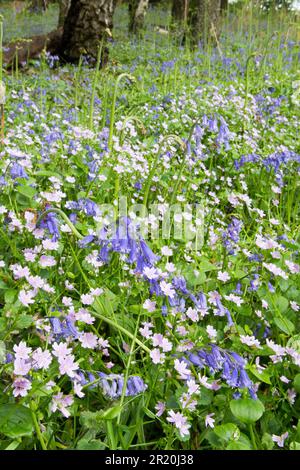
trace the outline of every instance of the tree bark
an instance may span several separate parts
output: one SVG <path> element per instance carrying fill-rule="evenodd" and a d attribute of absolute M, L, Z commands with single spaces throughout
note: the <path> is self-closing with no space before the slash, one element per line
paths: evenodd
<path fill-rule="evenodd" d="M 175 24 L 179 24 L 183 23 L 187 20 L 187 16 L 189 4 L 189 0 L 173 0 L 172 3 L 172 19 Z"/>
<path fill-rule="evenodd" d="M 221 13 L 225 13 L 228 9 L 228 0 L 221 0 Z"/>
<path fill-rule="evenodd" d="M 82 54 L 92 58 L 96 59 L 101 42 L 105 43 L 106 36 L 111 34 L 113 26 L 113 15 L 116 4 L 116 0 L 72 0 L 64 25 L 62 41 L 60 54 L 62 58 L 70 62 L 78 62 Z M 102 65 L 106 63 L 108 55 L 107 49 L 103 46 Z"/>
<path fill-rule="evenodd" d="M 211 40 L 215 42 L 219 34 L 220 22 L 221 0 L 189 0 L 189 15 L 188 22 L 190 27 L 191 39 L 191 43 L 196 46 L 201 40 L 204 45 Z"/>
<path fill-rule="evenodd" d="M 69 10 L 71 2 L 71 0 L 60 0 L 59 5 L 59 17 L 58 26 L 61 27 L 63 26 Z"/>
<path fill-rule="evenodd" d="M 149 5 L 149 0 L 129 0 L 128 9 L 129 7 L 129 31 L 135 33 L 139 32 L 143 27 L 144 23 L 144 19 Z"/>
<path fill-rule="evenodd" d="M 30 6 L 29 10 L 32 12 L 37 13 L 39 13 L 43 11 L 46 11 L 47 7 L 47 0 L 32 0 Z"/>

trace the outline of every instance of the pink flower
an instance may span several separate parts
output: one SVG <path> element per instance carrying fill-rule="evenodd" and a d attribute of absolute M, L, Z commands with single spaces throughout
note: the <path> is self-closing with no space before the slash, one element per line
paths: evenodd
<path fill-rule="evenodd" d="M 34 351 L 32 355 L 33 363 L 34 368 L 39 369 L 47 369 L 51 363 L 52 361 L 52 357 L 50 352 L 48 351 L 44 351 L 39 347 Z"/>
<path fill-rule="evenodd" d="M 26 360 L 20 358 L 16 358 L 14 362 L 14 374 L 22 376 L 27 375 L 31 368 L 31 363 L 26 361 Z"/>
<path fill-rule="evenodd" d="M 50 256 L 42 255 L 40 258 L 39 263 L 41 267 L 51 267 L 56 265 L 56 261 L 54 257 L 49 255 Z"/>
<path fill-rule="evenodd" d="M 166 408 L 166 407 L 165 403 L 160 401 L 156 404 L 155 408 L 157 412 L 156 411 L 156 416 L 158 417 L 162 416 L 162 415 L 164 412 Z"/>
<path fill-rule="evenodd" d="M 217 279 L 223 282 L 225 282 L 229 280 L 230 278 L 229 274 L 226 272 L 219 271 L 217 277 Z"/>
<path fill-rule="evenodd" d="M 182 413 L 178 412 L 176 413 L 172 410 L 168 412 L 167 422 L 168 421 L 174 424 L 175 426 L 179 431 L 181 436 L 183 437 L 187 435 L 189 435 L 189 430 L 190 426 L 187 421 L 187 419 Z"/>
<path fill-rule="evenodd" d="M 190 377 L 191 373 L 186 363 L 186 362 L 176 359 L 174 363 L 175 370 L 180 374 L 180 378 L 184 380 L 185 380 Z"/>
<path fill-rule="evenodd" d="M 15 353 L 15 357 L 21 359 L 27 359 L 29 358 L 29 354 L 32 352 L 32 348 L 26 346 L 26 343 L 23 341 L 21 341 L 18 345 L 14 345 L 13 349 Z"/>
<path fill-rule="evenodd" d="M 208 427 L 214 428 L 215 419 L 211 417 L 214 416 L 214 413 L 212 413 L 207 415 L 206 414 L 205 421 L 205 427 L 206 427 L 210 426 Z"/>
<path fill-rule="evenodd" d="M 21 303 L 26 307 L 34 303 L 34 297 L 36 296 L 37 292 L 33 290 L 29 291 L 27 291 L 23 289 L 24 290 L 21 290 L 18 297 Z"/>
<path fill-rule="evenodd" d="M 62 360 L 68 356 L 72 351 L 71 349 L 67 347 L 67 344 L 62 342 L 58 344 L 58 343 L 54 342 L 52 346 L 53 349 L 52 354 L 57 357 L 59 361 Z"/>
<path fill-rule="evenodd" d="M 150 356 L 154 364 L 162 364 L 164 362 L 165 358 L 165 354 L 160 352 L 160 351 L 157 347 L 150 352 Z"/>
<path fill-rule="evenodd" d="M 167 296 L 171 298 L 173 298 L 175 295 L 175 291 L 172 286 L 173 285 L 164 281 L 161 281 L 160 283 L 160 287 L 163 293 Z"/>
<path fill-rule="evenodd" d="M 83 348 L 93 349 L 96 348 L 96 347 L 98 343 L 98 339 L 96 335 L 92 333 L 88 332 L 87 333 L 83 333 L 80 337 L 79 340 Z"/>
<path fill-rule="evenodd" d="M 53 396 L 51 407 L 51 411 L 54 412 L 58 409 L 67 419 L 70 415 L 70 411 L 66 408 L 73 404 L 74 398 L 70 395 L 65 395 L 64 396 L 62 392 L 57 393 L 59 394 Z"/>
<path fill-rule="evenodd" d="M 62 375 L 65 374 L 72 378 L 75 376 L 75 371 L 78 370 L 79 366 L 74 360 L 74 356 L 73 355 L 69 355 L 62 359 L 59 359 L 59 370 Z"/>
<path fill-rule="evenodd" d="M 278 443 L 276 444 L 280 447 L 284 447 L 284 443 L 285 441 L 288 437 L 289 433 L 287 432 L 286 432 L 285 433 L 279 436 L 278 436 L 274 434 L 273 433 L 272 438 L 273 442 Z"/>
<path fill-rule="evenodd" d="M 27 379 L 23 377 L 18 377 L 14 380 L 13 385 L 14 388 L 13 393 L 14 397 L 19 397 L 17 396 L 25 397 L 30 389 L 31 389 L 31 382 Z"/>

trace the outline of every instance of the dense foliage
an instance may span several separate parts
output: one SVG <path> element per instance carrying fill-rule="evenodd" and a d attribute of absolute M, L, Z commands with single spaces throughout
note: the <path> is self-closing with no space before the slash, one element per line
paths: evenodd
<path fill-rule="evenodd" d="M 123 6 L 116 14 L 116 40 L 110 44 L 110 64 L 105 70 L 91 69 L 88 65 L 56 67 L 56 57 L 45 56 L 23 71 L 4 72 L 2 81 L 6 84 L 5 137 L 0 149 L 0 373 L 0 436 L 2 449 L 245 449 L 300 448 L 299 221 L 299 150 L 300 98 L 299 53 L 294 17 L 276 13 L 271 16 L 235 17 L 227 16 L 219 43 L 190 51 L 188 45 L 178 46 L 178 37 L 155 32 L 155 25 L 169 24 L 169 14 L 155 8 L 148 14 L 146 35 L 138 40 L 126 37 Z M 5 10 L 5 33 L 9 35 L 16 26 Z M 118 210 L 119 200 L 127 202 L 128 212 Z M 175 213 L 167 224 L 170 207 Z M 175 232 L 180 223 L 184 233 Z"/>

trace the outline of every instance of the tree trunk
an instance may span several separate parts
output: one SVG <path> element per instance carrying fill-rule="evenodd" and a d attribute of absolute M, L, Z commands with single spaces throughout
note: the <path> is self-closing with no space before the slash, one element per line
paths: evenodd
<path fill-rule="evenodd" d="M 228 0 L 221 0 L 221 13 L 226 13 L 226 12 L 228 9 Z"/>
<path fill-rule="evenodd" d="M 129 0 L 129 31 L 135 33 L 136 33 L 142 29 L 144 24 L 144 20 L 149 4 L 149 0 Z"/>
<path fill-rule="evenodd" d="M 201 40 L 203 44 L 208 43 L 211 39 L 214 43 L 217 39 L 219 34 L 220 22 L 221 0 L 189 0 L 189 22 L 192 44 L 197 45 Z"/>
<path fill-rule="evenodd" d="M 172 21 L 176 24 L 178 24 L 186 22 L 187 18 L 188 6 L 189 0 L 173 0 L 172 3 Z"/>
<path fill-rule="evenodd" d="M 39 13 L 46 10 L 47 8 L 47 0 L 32 0 L 30 6 L 30 11 L 35 13 Z"/>
<path fill-rule="evenodd" d="M 63 26 L 69 10 L 71 2 L 71 0 L 60 0 L 59 5 L 59 17 L 58 26 L 61 27 Z"/>
<path fill-rule="evenodd" d="M 60 55 L 66 60 L 72 62 L 78 62 L 81 55 L 84 55 L 96 59 L 101 42 L 105 42 L 106 35 L 111 35 L 111 31 L 113 26 L 113 15 L 116 4 L 116 0 L 72 0 L 64 25 Z M 108 54 L 107 49 L 103 46 L 102 59 L 102 66 L 107 60 Z"/>

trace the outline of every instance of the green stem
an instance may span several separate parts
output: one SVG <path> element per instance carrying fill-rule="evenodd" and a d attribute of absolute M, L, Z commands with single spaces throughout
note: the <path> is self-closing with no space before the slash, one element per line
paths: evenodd
<path fill-rule="evenodd" d="M 117 445 L 114 434 L 114 430 L 112 420 L 107 420 L 107 431 L 110 442 L 110 450 L 115 450 L 117 449 Z"/>
<path fill-rule="evenodd" d="M 255 437 L 253 428 L 253 424 L 249 424 L 249 429 L 251 440 L 254 450 L 258 450 L 257 445 Z"/>
<path fill-rule="evenodd" d="M 150 171 L 147 181 L 147 183 L 143 200 L 143 205 L 146 206 L 147 204 L 150 189 L 152 182 L 153 177 L 157 168 L 158 161 L 163 147 L 166 142 L 170 140 L 172 140 L 178 143 L 182 149 L 183 151 L 186 147 L 186 146 L 182 139 L 176 135 L 174 135 L 170 134 L 163 138 L 160 144 L 155 158 Z"/>
<path fill-rule="evenodd" d="M 96 67 L 95 70 L 93 83 L 91 101 L 90 108 L 89 127 L 92 131 L 93 125 L 94 105 L 95 98 L 96 92 L 97 81 L 100 68 L 101 59 L 103 47 L 103 43 L 104 39 L 103 38 L 101 42 L 99 45 L 97 57 Z"/>
<path fill-rule="evenodd" d="M 117 329 L 123 333 L 128 337 L 132 339 L 134 339 L 135 337 L 135 342 L 148 354 L 150 354 L 150 349 L 146 346 L 130 332 L 120 325 L 115 321 L 102 314 L 97 311 L 94 310 L 93 314 L 100 319 L 110 325 Z M 91 288 L 91 286 L 87 277 L 83 270 L 76 254 L 70 242 L 70 247 L 75 260 L 84 279 L 89 288 Z M 96 302 L 98 306 L 103 311 L 103 307 L 97 298 L 96 297 Z"/>
<path fill-rule="evenodd" d="M 110 129 L 109 133 L 108 146 L 109 150 L 112 150 L 112 145 L 114 129 L 115 115 L 116 102 L 118 89 L 119 85 L 123 78 L 127 78 L 133 82 L 135 82 L 135 77 L 127 73 L 123 73 L 118 76 L 118 77 L 116 81 L 114 90 L 112 103 L 111 107 L 110 122 Z"/>
<path fill-rule="evenodd" d="M 46 445 L 40 429 L 40 426 L 34 410 L 32 404 L 30 405 L 31 413 L 34 425 L 36 432 L 38 438 L 40 443 L 43 450 L 47 450 L 47 446 Z"/>
<path fill-rule="evenodd" d="M 82 239 L 84 238 L 77 230 L 75 227 L 66 215 L 61 209 L 56 208 L 52 208 L 43 212 L 38 219 L 36 223 L 37 227 L 40 222 L 48 213 L 52 213 L 53 212 L 57 213 L 61 216 L 77 238 Z"/>

